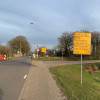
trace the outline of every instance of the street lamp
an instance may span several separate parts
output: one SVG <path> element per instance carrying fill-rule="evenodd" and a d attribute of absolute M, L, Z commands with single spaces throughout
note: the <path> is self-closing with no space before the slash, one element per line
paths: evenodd
<path fill-rule="evenodd" d="M 38 58 L 38 51 L 39 53 L 38 48 L 38 44 L 37 46 L 37 51 L 36 49 L 37 53 L 37 60 Z M 32 21 L 30 24 L 34 24 Z"/>
<path fill-rule="evenodd" d="M 30 24 L 34 24 L 32 21 Z"/>

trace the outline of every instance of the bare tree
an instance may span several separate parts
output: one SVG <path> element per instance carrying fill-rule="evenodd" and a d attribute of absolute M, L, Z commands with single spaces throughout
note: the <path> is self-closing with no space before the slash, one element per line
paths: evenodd
<path fill-rule="evenodd" d="M 71 52 L 72 54 L 73 42 L 73 33 L 71 32 L 64 32 L 66 33 L 62 33 L 62 36 L 58 38 L 59 43 L 58 48 L 59 46 L 60 50 L 64 50 L 65 51 L 64 54 L 66 56 L 70 56 Z"/>
<path fill-rule="evenodd" d="M 98 59 L 96 58 L 99 58 L 100 52 L 99 48 L 100 50 L 100 32 L 92 32 L 92 36 L 91 40 L 92 46 L 92 56 L 93 54 L 94 58 Z"/>
<path fill-rule="evenodd" d="M 11 48 L 6 46 L 0 45 L 0 54 L 2 55 L 6 54 L 9 59 L 9 56 L 12 56 L 12 53 Z"/>
<path fill-rule="evenodd" d="M 30 45 L 26 38 L 23 36 L 18 36 L 16 37 L 10 41 L 9 40 L 8 44 L 12 49 L 13 53 L 22 53 L 23 55 L 26 54 L 27 55 L 30 51 Z"/>

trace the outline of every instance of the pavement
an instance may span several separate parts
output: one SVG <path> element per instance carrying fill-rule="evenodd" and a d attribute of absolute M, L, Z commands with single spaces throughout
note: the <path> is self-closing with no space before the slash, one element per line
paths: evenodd
<path fill-rule="evenodd" d="M 60 87 L 58 86 L 56 82 L 53 78 L 50 72 L 49 71 L 48 67 L 41 61 L 37 61 L 33 60 L 32 63 L 32 67 L 31 65 L 30 70 L 29 72 L 23 88 L 20 95 L 18 100 L 67 100 L 67 99 L 63 94 L 61 91 Z"/>

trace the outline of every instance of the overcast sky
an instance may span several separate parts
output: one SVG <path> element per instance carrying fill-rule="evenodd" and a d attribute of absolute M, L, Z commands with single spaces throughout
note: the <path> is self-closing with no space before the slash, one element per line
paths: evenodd
<path fill-rule="evenodd" d="M 37 43 L 40 46 L 47 46 L 48 48 L 52 48 L 53 46 L 58 44 L 58 40 L 57 39 L 62 33 L 67 31 L 71 32 L 83 30 L 94 31 L 100 31 L 100 0 L 0 0 L 0 43 L 6 44 L 4 43 L 6 43 L 13 38 L 17 36 L 21 35 L 25 36 L 30 43 L 32 47 L 33 48 L 31 49 L 36 48 Z M 35 24 L 30 24 L 31 22 Z"/>

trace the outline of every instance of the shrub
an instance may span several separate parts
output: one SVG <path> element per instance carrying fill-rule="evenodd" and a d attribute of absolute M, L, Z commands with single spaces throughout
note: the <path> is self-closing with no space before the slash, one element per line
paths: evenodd
<path fill-rule="evenodd" d="M 92 71 L 93 71 L 93 67 L 89 65 L 85 65 L 84 67 L 83 65 L 83 70 L 84 68 L 87 72 Z"/>
<path fill-rule="evenodd" d="M 99 70 L 98 66 L 94 65 L 93 67 L 93 71 L 98 71 Z"/>

